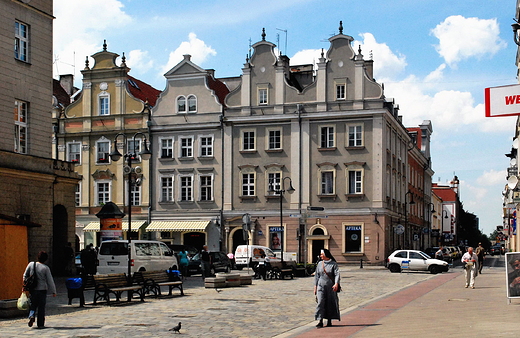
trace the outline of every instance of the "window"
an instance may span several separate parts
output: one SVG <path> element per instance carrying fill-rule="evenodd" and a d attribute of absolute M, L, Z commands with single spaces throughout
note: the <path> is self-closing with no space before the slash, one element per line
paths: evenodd
<path fill-rule="evenodd" d="M 15 134 L 14 145 L 14 150 L 16 153 L 27 154 L 27 141 L 28 125 L 27 121 L 28 115 L 28 103 L 20 100 L 15 100 L 14 115 Z"/>
<path fill-rule="evenodd" d="M 173 158 L 173 139 L 171 138 L 164 138 L 160 140 L 161 153 L 160 157 L 163 158 Z"/>
<path fill-rule="evenodd" d="M 281 190 L 281 172 L 269 172 L 268 175 L 268 181 L 267 179 L 268 184 L 267 191 L 271 192 L 272 195 L 279 195 L 279 191 Z"/>
<path fill-rule="evenodd" d="M 15 38 L 14 55 L 16 59 L 23 61 L 28 62 L 28 58 L 29 36 L 29 26 L 16 20 L 15 25 Z"/>
<path fill-rule="evenodd" d="M 80 164 L 81 160 L 81 144 L 78 142 L 68 143 L 68 161 L 73 162 L 77 164 Z"/>
<path fill-rule="evenodd" d="M 321 187 L 320 194 L 323 195 L 329 195 L 334 194 L 334 172 L 332 171 L 322 171 L 321 174 Z"/>
<path fill-rule="evenodd" d="M 131 188 L 131 193 L 130 198 L 132 207 L 133 206 L 137 206 L 141 204 L 141 199 L 140 201 L 141 193 L 141 186 L 136 184 L 133 184 Z"/>
<path fill-rule="evenodd" d="M 99 207 L 105 204 L 110 201 L 110 183 L 108 182 L 97 182 L 96 187 L 96 193 L 97 199 L 96 203 Z"/>
<path fill-rule="evenodd" d="M 181 96 L 177 98 L 177 113 L 186 113 L 186 98 L 183 96 Z"/>
<path fill-rule="evenodd" d="M 161 177 L 161 202 L 173 202 L 173 177 Z"/>
<path fill-rule="evenodd" d="M 75 206 L 80 206 L 81 204 L 81 185 L 79 184 L 78 183 L 75 187 Z"/>
<path fill-rule="evenodd" d="M 359 194 L 363 193 L 362 180 L 362 170 L 349 170 L 348 173 L 348 194 Z"/>
<path fill-rule="evenodd" d="M 255 174 L 253 173 L 242 173 L 242 196 L 255 196 Z"/>
<path fill-rule="evenodd" d="M 322 126 L 320 130 L 321 134 L 321 140 L 320 147 L 323 148 L 332 148 L 335 146 L 334 139 L 334 127 L 330 126 L 324 126 L 323 128 Z"/>
<path fill-rule="evenodd" d="M 193 113 L 197 111 L 197 100 L 195 96 L 194 95 L 190 95 L 189 97 L 188 95 L 188 111 L 191 113 Z"/>
<path fill-rule="evenodd" d="M 363 252 L 363 226 L 361 225 L 344 224 L 344 253 L 355 252 Z"/>
<path fill-rule="evenodd" d="M 275 130 L 268 130 L 268 150 L 277 150 L 282 148 L 281 141 L 281 132 L 280 128 Z"/>
<path fill-rule="evenodd" d="M 351 147 L 358 147 L 363 146 L 363 126 L 361 125 L 352 125 L 348 126 L 348 146 Z"/>
<path fill-rule="evenodd" d="M 181 176 L 180 179 L 180 190 L 181 194 L 180 199 L 182 201 L 192 201 L 193 199 L 193 193 L 192 195 L 193 189 L 193 180 L 192 176 Z"/>
<path fill-rule="evenodd" d="M 200 140 L 200 156 L 203 157 L 212 157 L 213 155 L 213 137 L 209 136 L 211 137 L 200 137 L 199 142 Z"/>
<path fill-rule="evenodd" d="M 336 84 L 336 99 L 339 100 L 343 100 L 346 98 L 345 93 L 345 89 L 346 87 L 344 83 L 339 83 L 341 84 Z"/>
<path fill-rule="evenodd" d="M 258 91 L 258 104 L 261 105 L 267 105 L 268 103 L 268 89 L 266 88 L 259 88 Z"/>
<path fill-rule="evenodd" d="M 97 163 L 109 163 L 110 146 L 110 142 L 108 141 L 98 141 L 97 144 L 97 152 L 96 156 L 97 160 Z"/>
<path fill-rule="evenodd" d="M 255 132 L 253 131 L 244 131 L 242 134 L 242 150 L 247 151 L 251 151 L 256 149 L 255 142 Z"/>
<path fill-rule="evenodd" d="M 106 116 L 110 115 L 110 106 L 109 101 L 110 103 L 109 95 L 107 94 L 102 94 L 98 96 L 99 100 L 99 115 L 102 116 Z"/>
<path fill-rule="evenodd" d="M 200 178 L 200 201 L 212 201 L 213 199 L 213 194 L 212 196 L 213 188 L 212 190 L 213 182 L 213 176 L 211 175 L 201 175 Z"/>
<path fill-rule="evenodd" d="M 180 157 L 187 158 L 193 157 L 193 138 L 191 137 L 183 137 L 181 138 L 180 139 Z"/>

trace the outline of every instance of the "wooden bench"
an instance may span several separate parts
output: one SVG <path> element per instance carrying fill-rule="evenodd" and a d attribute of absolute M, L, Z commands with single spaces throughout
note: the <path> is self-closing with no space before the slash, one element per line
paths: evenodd
<path fill-rule="evenodd" d="M 127 277 L 125 273 L 117 273 L 119 274 L 93 275 L 95 285 L 94 304 L 96 304 L 97 300 L 105 300 L 109 305 L 110 301 L 110 294 L 114 294 L 116 298 L 116 301 L 120 301 L 122 293 L 126 291 L 128 292 L 128 302 L 132 299 L 134 294 L 139 295 L 141 301 L 144 301 L 144 290 L 142 285 L 133 285 L 129 286 L 128 283 Z"/>
<path fill-rule="evenodd" d="M 184 295 L 183 290 L 183 282 L 179 280 L 174 280 L 168 272 L 162 270 L 160 271 L 140 271 L 134 273 L 134 283 L 143 286 L 145 294 L 153 293 L 157 297 L 161 295 L 161 286 L 168 286 L 169 290 L 168 296 L 171 296 L 173 288 L 176 288 L 180 290 L 181 295 Z"/>
<path fill-rule="evenodd" d="M 285 269 L 281 269 L 279 275 L 279 279 L 285 279 L 286 276 L 290 277 L 292 279 L 294 278 L 293 269 L 291 268 L 283 268 Z"/>

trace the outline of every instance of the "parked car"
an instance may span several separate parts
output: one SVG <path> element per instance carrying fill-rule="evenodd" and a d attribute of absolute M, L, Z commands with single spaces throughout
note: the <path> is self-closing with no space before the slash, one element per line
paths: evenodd
<path fill-rule="evenodd" d="M 448 246 L 447 249 L 451 251 L 451 255 L 452 259 L 460 259 L 462 256 L 462 254 L 460 250 L 457 246 Z"/>
<path fill-rule="evenodd" d="M 432 258 L 422 251 L 414 250 L 396 250 L 387 258 L 387 267 L 392 273 L 400 272 L 404 268 L 413 271 L 428 271 L 433 274 L 449 271 L 449 264 L 445 261 Z"/>
<path fill-rule="evenodd" d="M 231 262 L 227 256 L 224 252 L 209 252 L 211 261 L 210 268 L 210 274 L 213 275 L 217 272 L 226 272 L 226 273 L 231 271 L 232 266 Z M 202 272 L 200 256 L 200 252 L 194 256 L 190 259 L 187 271 L 188 276 L 195 274 L 201 274 Z"/>
<path fill-rule="evenodd" d="M 192 257 L 196 255 L 199 251 L 195 247 L 188 245 L 175 244 L 171 244 L 167 243 L 168 247 L 176 254 L 181 251 L 186 251 L 188 254 L 188 256 Z"/>
<path fill-rule="evenodd" d="M 490 255 L 494 256 L 495 255 L 500 255 L 505 253 L 505 251 L 503 247 L 499 244 L 494 244 L 496 245 L 491 246 L 489 250 Z"/>

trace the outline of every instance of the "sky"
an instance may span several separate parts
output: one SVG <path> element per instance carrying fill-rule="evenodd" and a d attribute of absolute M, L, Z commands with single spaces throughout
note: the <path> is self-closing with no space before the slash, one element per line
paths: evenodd
<path fill-rule="evenodd" d="M 481 231 L 488 236 L 502 221 L 502 192 L 507 182 L 506 171 L 510 160 L 504 155 L 510 152 L 515 131 L 516 117 L 500 117 L 486 118 L 484 112 L 484 88 L 517 84 L 516 48 L 511 27 L 515 14 L 516 0 L 367 0 L 363 1 L 341 0 L 272 0 L 254 1 L 232 0 L 54 0 L 54 75 L 75 74 L 75 85 L 81 88 L 81 71 L 85 66 L 86 57 L 102 50 L 103 41 L 107 40 L 108 50 L 125 56 L 131 75 L 161 90 L 166 88 L 165 73 L 182 60 L 184 54 L 191 54 L 193 62 L 205 69 L 214 69 L 216 78 L 240 76 L 251 45 L 261 40 L 262 27 L 266 32 L 266 40 L 276 44 L 282 53 L 290 57 L 292 64 L 308 64 L 318 58 L 322 48 L 326 51 L 330 45 L 328 39 L 338 33 L 339 21 L 343 22 L 343 33 L 354 38 L 353 46 L 356 51 L 360 45 L 365 59 L 373 58 L 376 82 L 384 84 L 386 97 L 394 99 L 399 106 L 405 127 L 416 127 L 425 120 L 431 120 L 433 128 L 431 152 L 434 183 L 448 184 L 456 174 L 460 182 L 460 198 L 466 211 L 473 213 L 479 218 Z"/>

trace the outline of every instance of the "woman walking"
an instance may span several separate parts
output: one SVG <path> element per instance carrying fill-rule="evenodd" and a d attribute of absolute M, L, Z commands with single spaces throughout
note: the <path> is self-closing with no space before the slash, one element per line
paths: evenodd
<path fill-rule="evenodd" d="M 44 264 L 48 258 L 48 254 L 44 251 L 40 251 L 37 258 L 38 262 L 31 262 L 28 264 L 23 276 L 25 281 L 30 275 L 34 275 L 35 279 L 35 284 L 30 291 L 30 299 L 31 301 L 28 326 L 32 327 L 34 323 L 36 312 L 37 314 L 37 328 L 42 330 L 45 326 L 45 312 L 47 292 L 52 293 L 54 298 L 56 295 L 56 287 L 49 267 Z"/>
<path fill-rule="evenodd" d="M 338 265 L 328 249 L 322 249 L 320 256 L 321 260 L 317 265 L 315 273 L 315 278 L 314 293 L 316 296 L 317 303 L 315 319 L 319 321 L 316 327 L 321 329 L 323 326 L 323 319 L 327 319 L 327 326 L 332 326 L 332 319 L 340 320 L 339 303 L 338 295 L 337 294 L 340 289 L 340 275 Z"/>

